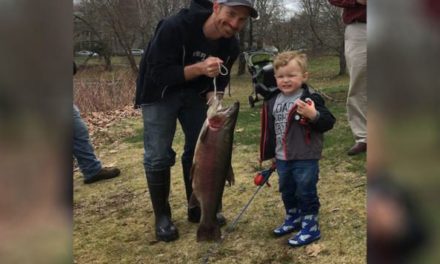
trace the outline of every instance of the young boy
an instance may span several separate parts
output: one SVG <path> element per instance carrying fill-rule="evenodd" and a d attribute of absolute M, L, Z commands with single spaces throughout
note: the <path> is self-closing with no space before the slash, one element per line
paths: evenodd
<path fill-rule="evenodd" d="M 288 244 L 292 246 L 300 246 L 308 244 L 320 238 L 320 232 L 318 222 L 318 213 L 320 205 L 317 193 L 317 186 L 319 171 L 319 162 L 323 146 L 323 133 L 331 129 L 335 122 L 335 118 L 325 106 L 323 98 L 307 86 L 306 82 L 308 78 L 306 55 L 295 51 L 287 51 L 279 54 L 274 61 L 275 78 L 279 89 L 264 102 L 262 113 L 262 129 L 260 147 L 260 157 L 261 161 L 275 158 L 279 179 L 279 187 L 286 212 L 286 216 L 283 224 L 273 230 L 274 236 L 281 236 L 299 230 L 295 235 L 288 240 Z"/>

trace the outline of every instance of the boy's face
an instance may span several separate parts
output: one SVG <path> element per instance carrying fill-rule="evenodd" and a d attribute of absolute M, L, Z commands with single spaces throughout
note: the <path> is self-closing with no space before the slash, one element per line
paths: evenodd
<path fill-rule="evenodd" d="M 275 76 L 278 88 L 280 89 L 283 94 L 287 95 L 291 95 L 295 93 L 300 89 L 302 84 L 306 81 L 308 77 L 308 73 L 302 71 L 298 64 L 295 60 L 291 60 L 287 65 L 279 67 L 275 72 Z"/>
<path fill-rule="evenodd" d="M 215 16 L 214 25 L 219 33 L 225 38 L 229 38 L 234 36 L 237 33 L 242 30 L 247 20 L 250 15 L 250 12 L 248 8 L 243 6 L 232 6 L 234 7 L 222 5 L 214 2 L 214 12 Z"/>

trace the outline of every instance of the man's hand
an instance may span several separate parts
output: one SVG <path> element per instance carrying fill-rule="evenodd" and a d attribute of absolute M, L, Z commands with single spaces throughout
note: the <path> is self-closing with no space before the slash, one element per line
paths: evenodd
<path fill-rule="evenodd" d="M 356 0 L 357 3 L 363 5 L 367 5 L 367 0 Z"/>
<path fill-rule="evenodd" d="M 212 78 L 218 76 L 220 72 L 220 65 L 224 63 L 223 62 L 220 58 L 216 57 L 209 57 L 202 62 L 201 63 L 202 74 Z"/>
<path fill-rule="evenodd" d="M 224 63 L 223 62 L 220 58 L 216 57 L 209 57 L 203 61 L 190 65 L 185 66 L 184 69 L 184 76 L 186 81 L 191 80 L 200 76 L 203 75 L 207 76 L 212 78 L 218 76 L 220 72 L 220 65 Z"/>

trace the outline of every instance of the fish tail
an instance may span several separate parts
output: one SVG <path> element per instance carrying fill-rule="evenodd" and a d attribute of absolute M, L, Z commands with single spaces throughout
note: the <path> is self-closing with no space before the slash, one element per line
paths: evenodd
<path fill-rule="evenodd" d="M 220 227 L 216 224 L 210 225 L 204 224 L 200 224 L 200 225 L 197 231 L 197 240 L 198 242 L 205 241 L 219 241 L 221 238 L 221 232 Z"/>

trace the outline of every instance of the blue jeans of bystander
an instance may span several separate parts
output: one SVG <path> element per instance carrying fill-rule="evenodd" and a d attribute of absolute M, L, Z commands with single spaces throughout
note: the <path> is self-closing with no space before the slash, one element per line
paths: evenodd
<path fill-rule="evenodd" d="M 73 104 L 73 155 L 76 159 L 79 167 L 86 180 L 94 176 L 101 170 L 102 166 L 101 162 L 97 158 L 94 152 L 94 149 L 90 141 L 88 129 L 81 117 L 78 108 Z"/>

